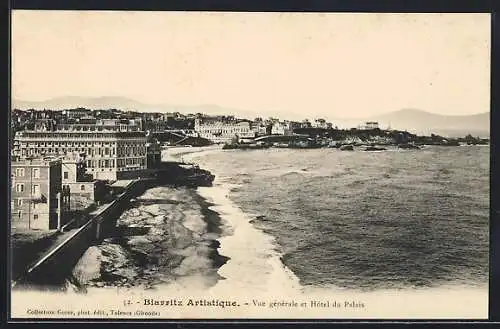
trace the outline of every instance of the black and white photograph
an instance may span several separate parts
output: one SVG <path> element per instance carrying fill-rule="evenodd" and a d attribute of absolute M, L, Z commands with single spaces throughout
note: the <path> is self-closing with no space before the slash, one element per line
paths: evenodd
<path fill-rule="evenodd" d="M 491 15 L 475 13 L 328 13 L 13 10 L 11 16 L 10 207 L 10 317 L 26 319 L 488 319 L 490 224 L 490 83 Z"/>

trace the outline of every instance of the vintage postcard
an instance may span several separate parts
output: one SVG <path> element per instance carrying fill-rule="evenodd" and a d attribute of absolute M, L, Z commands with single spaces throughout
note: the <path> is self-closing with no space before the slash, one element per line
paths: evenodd
<path fill-rule="evenodd" d="M 401 14 L 87 11 L 17 11 L 12 11 L 11 188 L 10 218 L 11 260 L 11 318 L 21 319 L 488 319 L 490 171 L 490 14 Z"/>

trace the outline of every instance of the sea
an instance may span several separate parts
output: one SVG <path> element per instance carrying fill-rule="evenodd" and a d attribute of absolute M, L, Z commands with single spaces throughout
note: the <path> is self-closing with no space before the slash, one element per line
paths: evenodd
<path fill-rule="evenodd" d="M 405 150 L 391 149 L 379 152 L 343 151 L 336 149 L 281 149 L 247 150 L 195 149 L 186 151 L 181 157 L 215 173 L 216 178 L 212 187 L 200 187 L 196 189 L 157 187 L 134 199 L 118 221 L 123 234 L 91 247 L 76 268 L 75 273 L 85 285 L 94 287 L 113 286 L 158 289 L 165 286 L 177 286 L 180 292 L 187 285 L 209 290 L 215 293 L 229 289 L 250 291 L 254 294 L 278 288 L 281 294 L 296 292 L 339 290 L 365 292 L 392 290 L 436 289 L 455 286 L 465 289 L 487 289 L 489 274 L 489 207 L 490 148 L 481 146 L 446 147 L 428 146 L 420 150 Z M 99 260 L 99 266 L 92 269 L 92 257 Z"/>

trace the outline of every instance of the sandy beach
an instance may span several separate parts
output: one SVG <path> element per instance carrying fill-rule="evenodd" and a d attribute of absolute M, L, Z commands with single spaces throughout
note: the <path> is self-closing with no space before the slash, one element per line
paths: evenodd
<path fill-rule="evenodd" d="M 213 146 L 201 147 L 172 147 L 162 151 L 162 161 L 184 161 L 188 162 L 192 161 L 193 156 L 197 155 L 198 153 L 205 152 L 217 151 L 222 149 L 222 145 L 211 145 Z"/>

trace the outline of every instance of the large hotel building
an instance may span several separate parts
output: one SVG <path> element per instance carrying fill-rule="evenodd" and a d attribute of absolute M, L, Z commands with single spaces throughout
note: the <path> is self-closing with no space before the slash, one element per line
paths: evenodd
<path fill-rule="evenodd" d="M 195 121 L 195 131 L 200 137 L 208 139 L 214 143 L 225 143 L 229 142 L 237 136 L 240 138 L 251 138 L 255 137 L 255 131 L 252 130 L 252 126 L 250 122 L 246 120 L 221 120 L 218 118 L 202 118 L 204 119 L 197 118 Z"/>
<path fill-rule="evenodd" d="M 105 120 L 88 119 L 76 123 L 54 124 L 50 121 L 38 123 L 34 130 L 20 131 L 16 133 L 14 140 L 13 154 L 14 158 L 21 158 L 52 155 L 64 155 L 70 153 L 80 153 L 85 154 L 87 173 L 92 175 L 93 179 L 104 180 L 113 180 L 137 177 L 141 171 L 147 168 L 146 134 L 142 131 L 140 124 L 136 123 L 131 120 L 119 120 L 115 119 Z"/>

